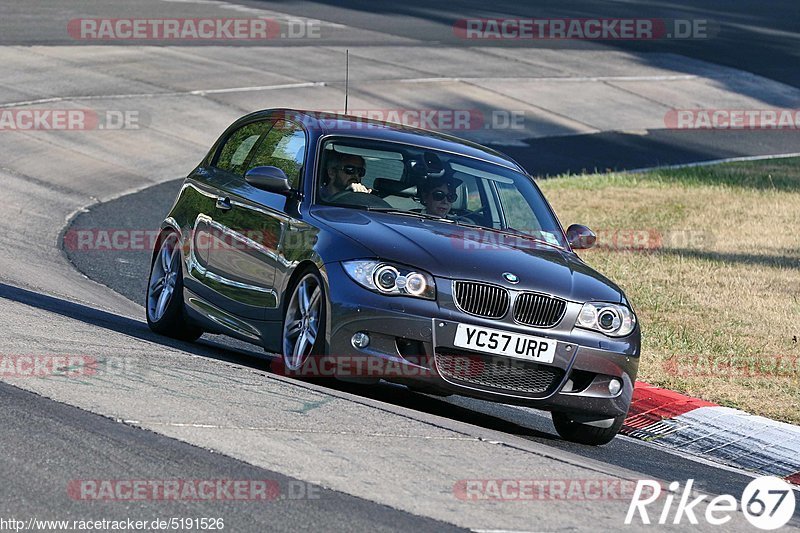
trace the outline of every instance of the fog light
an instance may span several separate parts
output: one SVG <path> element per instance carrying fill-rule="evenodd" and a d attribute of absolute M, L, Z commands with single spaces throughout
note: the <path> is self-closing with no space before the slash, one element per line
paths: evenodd
<path fill-rule="evenodd" d="M 620 391 L 622 387 L 622 384 L 620 380 L 616 379 L 611 379 L 608 385 L 608 389 L 609 393 L 613 396 L 616 396 Z"/>
<path fill-rule="evenodd" d="M 361 332 L 357 332 L 352 336 L 351 341 L 352 345 L 356 348 L 361 349 L 365 348 L 369 345 L 370 339 L 367 333 Z"/>

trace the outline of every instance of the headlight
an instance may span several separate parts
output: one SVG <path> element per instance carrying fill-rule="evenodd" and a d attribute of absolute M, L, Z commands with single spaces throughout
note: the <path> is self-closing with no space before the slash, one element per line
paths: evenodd
<path fill-rule="evenodd" d="M 372 260 L 355 260 L 343 262 L 344 269 L 353 280 L 366 288 L 382 294 L 391 295 L 410 296 L 434 300 L 436 295 L 434 279 L 431 275 L 423 271 L 411 269 L 401 265 Z"/>
<path fill-rule="evenodd" d="M 627 307 L 620 305 L 610 303 L 596 302 L 588 302 L 583 305 L 575 324 L 578 327 L 598 331 L 612 337 L 620 337 L 628 335 L 632 332 L 636 324 L 636 318 L 633 312 Z"/>

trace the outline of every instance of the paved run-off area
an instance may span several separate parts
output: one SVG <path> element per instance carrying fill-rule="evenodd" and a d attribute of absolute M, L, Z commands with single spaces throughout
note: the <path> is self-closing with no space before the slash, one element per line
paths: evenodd
<path fill-rule="evenodd" d="M 0 263 L 1 354 L 82 355 L 122 364 L 86 379 L 8 379 L 17 387 L 289 476 L 308 481 L 397 509 L 471 528 L 542 529 L 619 526 L 628 501 L 473 502 L 456 498 L 453 489 L 463 479 L 638 479 L 643 471 L 593 459 L 493 428 L 479 410 L 455 418 L 387 402 L 350 392 L 299 383 L 266 373 L 257 359 L 217 349 L 214 339 L 199 345 L 167 343 L 145 330 L 142 307 L 77 273 L 61 254 L 57 236 L 69 217 L 86 206 L 186 175 L 223 128 L 241 114 L 261 107 L 288 106 L 332 110 L 342 109 L 344 48 L 332 46 L 282 48 L 102 46 L 5 46 L 0 49 L 5 75 L 0 88 L 0 112 L 39 109 L 80 109 L 135 112 L 141 127 L 127 130 L 3 131 L 0 176 L 4 193 Z M 797 99 L 797 90 L 759 77 L 667 54 L 634 55 L 623 52 L 430 48 L 395 42 L 351 51 L 350 109 L 480 109 L 485 117 L 496 111 L 520 111 L 524 117 L 522 130 L 484 128 L 456 133 L 481 141 L 513 144 L 530 137 L 662 127 L 666 112 L 673 107 L 743 107 L 786 106 Z M 717 471 L 714 492 L 740 492 L 748 478 L 740 473 Z M 92 508 L 69 499 L 65 491 L 43 512 L 89 513 Z M 101 448 L 85 460 L 101 466 L 104 453 L 124 464 L 117 451 Z M 527 420 L 528 413 L 518 409 L 506 424 Z M 144 474 L 131 467 L 113 474 L 134 478 Z M 84 476 L 80 466 L 69 464 L 68 479 Z M 438 400 L 416 395 L 407 402 L 437 404 Z M 739 515 L 728 528 L 744 527 Z M 12 471 L 22 478 L 26 466 Z M 191 470 L 171 474 L 192 477 Z M 21 461 L 43 459 L 23 455 Z M 121 262 L 118 275 L 127 275 Z"/>

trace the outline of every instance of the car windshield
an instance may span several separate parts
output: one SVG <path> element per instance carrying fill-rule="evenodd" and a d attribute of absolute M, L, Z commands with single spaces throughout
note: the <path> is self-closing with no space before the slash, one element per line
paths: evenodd
<path fill-rule="evenodd" d="M 316 202 L 320 204 L 387 212 L 395 215 L 435 219 L 443 222 L 523 235 L 553 246 L 567 248 L 562 230 L 538 189 L 529 177 L 504 167 L 464 156 L 392 142 L 347 138 L 327 140 L 322 149 L 317 182 Z"/>

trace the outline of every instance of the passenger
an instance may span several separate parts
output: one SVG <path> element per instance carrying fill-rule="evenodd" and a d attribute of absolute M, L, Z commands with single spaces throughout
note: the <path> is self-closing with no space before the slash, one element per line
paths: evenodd
<path fill-rule="evenodd" d="M 373 191 L 360 182 L 366 172 L 365 161 L 363 157 L 352 154 L 341 153 L 333 151 L 328 158 L 326 169 L 326 173 L 322 181 L 322 186 L 320 189 L 320 195 L 323 200 L 329 200 L 341 193 L 348 191 L 363 193 L 370 193 Z"/>
<path fill-rule="evenodd" d="M 418 186 L 419 198 L 424 207 L 423 213 L 445 218 L 449 214 L 453 204 L 458 198 L 456 191 L 462 181 L 455 178 L 437 177 L 428 179 Z"/>

